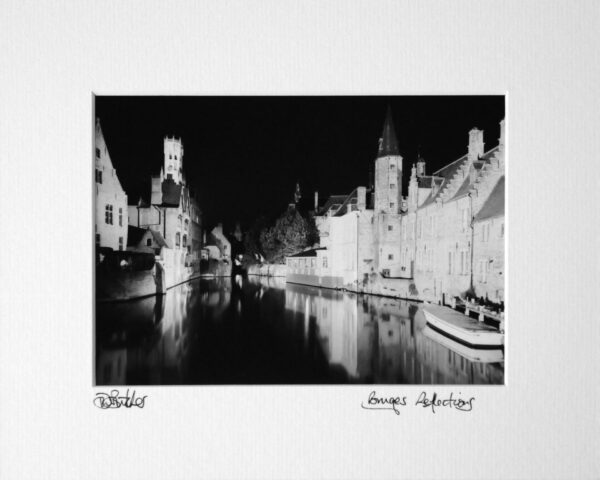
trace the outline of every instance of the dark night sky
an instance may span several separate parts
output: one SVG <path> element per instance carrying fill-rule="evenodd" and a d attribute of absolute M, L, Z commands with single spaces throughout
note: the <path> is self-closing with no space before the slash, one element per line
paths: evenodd
<path fill-rule="evenodd" d="M 132 97 L 96 96 L 96 115 L 100 120 L 113 164 L 131 203 L 149 192 L 149 175 L 159 173 L 163 158 L 163 136 L 168 135 L 182 136 L 184 147 L 183 168 L 190 186 L 197 192 L 205 223 L 210 225 L 222 220 L 229 231 L 238 219 L 246 229 L 258 215 L 276 216 L 284 210 L 292 198 L 296 180 L 300 182 L 305 207 L 312 205 L 314 190 L 318 190 L 321 204 L 329 194 L 346 194 L 359 185 L 367 185 L 376 154 L 387 106 L 391 106 L 404 169 L 403 192 L 405 196 L 411 165 L 415 160 L 419 146 L 429 174 L 467 152 L 468 130 L 475 126 L 484 130 L 485 150 L 496 146 L 499 135 L 499 122 L 504 116 L 504 96 L 308 97 Z"/>

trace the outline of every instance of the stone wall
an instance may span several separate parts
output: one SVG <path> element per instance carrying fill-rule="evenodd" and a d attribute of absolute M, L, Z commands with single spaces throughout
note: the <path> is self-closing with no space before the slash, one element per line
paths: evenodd
<path fill-rule="evenodd" d="M 248 275 L 253 275 L 273 277 L 285 277 L 287 270 L 287 266 L 282 264 L 256 264 L 248 267 Z"/>

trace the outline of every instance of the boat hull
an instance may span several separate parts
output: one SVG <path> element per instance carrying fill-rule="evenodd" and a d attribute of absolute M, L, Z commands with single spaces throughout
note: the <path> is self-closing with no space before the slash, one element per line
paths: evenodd
<path fill-rule="evenodd" d="M 504 335 L 491 327 L 468 317 L 447 307 L 428 306 L 423 308 L 423 311 L 428 324 L 435 329 L 464 344 L 477 347 L 494 347 L 503 346 L 504 342 Z"/>

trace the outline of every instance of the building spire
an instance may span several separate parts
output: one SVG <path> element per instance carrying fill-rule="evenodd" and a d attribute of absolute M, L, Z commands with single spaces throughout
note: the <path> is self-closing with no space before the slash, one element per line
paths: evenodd
<path fill-rule="evenodd" d="M 399 155 L 398 143 L 394 127 L 390 105 L 388 104 L 387 112 L 382 134 L 379 144 L 379 148 L 377 158 L 392 155 Z"/>

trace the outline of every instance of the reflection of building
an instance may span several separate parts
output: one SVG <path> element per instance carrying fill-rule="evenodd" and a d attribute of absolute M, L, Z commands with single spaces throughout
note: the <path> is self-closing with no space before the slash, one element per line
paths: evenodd
<path fill-rule="evenodd" d="M 120 348 L 111 348 L 101 349 L 98 354 L 96 365 L 96 381 L 97 385 L 127 385 L 126 373 L 127 365 L 127 351 L 124 346 Z"/>
<path fill-rule="evenodd" d="M 95 237 L 96 247 L 108 247 L 114 250 L 125 250 L 127 243 L 127 227 L 128 223 L 127 214 L 127 197 L 119 181 L 116 171 L 113 167 L 100 124 L 100 120 L 96 118 L 95 133 L 95 189 L 96 195 L 95 210 Z"/>
<path fill-rule="evenodd" d="M 160 260 L 165 266 L 167 287 L 188 279 L 190 275 L 199 270 L 201 239 L 201 214 L 197 203 L 187 186 L 182 166 L 184 150 L 181 139 L 164 137 L 164 159 L 160 174 L 151 178 L 151 196 L 149 200 L 140 198 L 136 205 L 129 205 L 129 224 L 139 228 L 150 229 L 160 234 L 165 243 L 160 249 Z M 160 245 L 161 240 L 152 244 Z M 147 235 L 144 241 L 150 240 Z"/>

